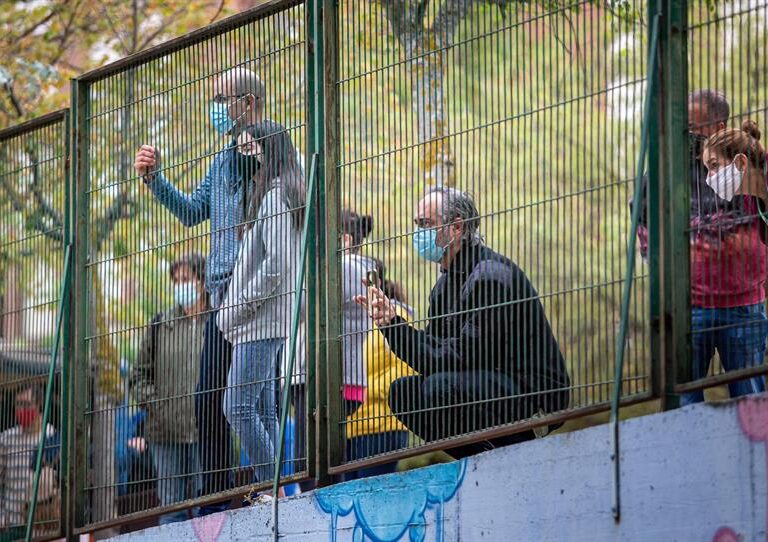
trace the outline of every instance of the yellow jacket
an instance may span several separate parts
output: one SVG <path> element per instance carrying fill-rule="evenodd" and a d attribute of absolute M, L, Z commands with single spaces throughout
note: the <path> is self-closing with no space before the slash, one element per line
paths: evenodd
<path fill-rule="evenodd" d="M 364 350 L 364 359 L 367 369 L 367 389 L 365 402 L 351 415 L 347 419 L 346 435 L 348 439 L 374 434 L 395 431 L 404 431 L 408 430 L 402 423 L 398 421 L 389 408 L 388 400 L 391 383 L 399 378 L 415 375 L 415 371 L 392 353 L 383 335 L 374 324 L 373 330 L 369 331 L 365 341 Z M 399 316 L 404 319 L 408 319 L 407 311 L 399 305 L 396 309 Z"/>

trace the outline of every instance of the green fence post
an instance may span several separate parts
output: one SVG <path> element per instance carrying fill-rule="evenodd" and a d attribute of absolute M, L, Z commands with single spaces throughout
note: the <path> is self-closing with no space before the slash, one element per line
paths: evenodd
<path fill-rule="evenodd" d="M 312 140 L 317 157 L 317 168 L 316 247 L 315 254 L 316 276 L 316 300 L 315 315 L 317 319 L 315 329 L 317 341 L 314 381 L 311 392 L 315 394 L 314 400 L 314 472 L 318 485 L 325 485 L 329 482 L 328 469 L 328 382 L 327 366 L 328 352 L 327 308 L 326 243 L 326 203 L 324 135 L 325 126 L 324 105 L 323 63 L 324 44 L 322 22 L 322 0 L 310 0 L 311 8 L 311 55 L 307 58 L 312 77 L 308 82 L 307 92 L 312 104 L 314 115 L 309 119 L 313 129 Z M 307 397 L 308 405 L 312 403 Z"/>
<path fill-rule="evenodd" d="M 309 419 L 296 421 L 303 425 L 306 432 L 305 448 L 307 471 L 309 478 L 317 478 L 317 419 L 316 413 L 317 405 L 317 366 L 318 352 L 322 345 L 318 338 L 318 297 L 320 277 L 318 271 L 318 241 L 318 231 L 316 227 L 318 214 L 318 193 L 315 189 L 313 214 L 308 222 L 308 238 L 314 241 L 307 246 L 306 315 L 307 359 L 305 381 L 305 412 Z M 316 78 L 317 64 L 315 60 L 316 43 L 315 28 L 315 0 L 310 0 L 305 3 L 305 25 L 307 29 L 305 51 L 306 103 L 307 145 L 305 157 L 305 171 L 310 172 L 313 156 L 320 152 L 318 132 L 321 125 L 317 121 L 317 116 L 322 114 L 322 107 L 318 107 L 316 96 L 317 89 Z"/>
<path fill-rule="evenodd" d="M 648 230 L 649 308 L 651 346 L 651 391 L 654 398 L 662 397 L 664 391 L 662 348 L 662 324 L 661 301 L 663 295 L 660 271 L 661 249 L 660 174 L 660 160 L 661 156 L 659 126 L 660 67 L 659 63 L 660 49 L 660 42 L 656 49 L 657 67 L 650 75 L 651 79 L 647 83 L 657 90 L 648 97 L 648 131 L 647 168 L 646 206 Z M 660 13 L 660 0 L 651 0 L 648 5 L 648 21 Z"/>
<path fill-rule="evenodd" d="M 610 419 L 612 426 L 612 451 L 611 458 L 614 468 L 614 495 L 613 514 L 616 521 L 620 520 L 621 509 L 620 492 L 620 467 L 619 412 L 622 393 L 623 373 L 632 289 L 634 278 L 636 255 L 636 242 L 640 216 L 642 211 L 643 175 L 648 150 L 650 115 L 652 111 L 651 98 L 656 88 L 656 80 L 655 76 L 657 59 L 659 15 L 652 12 L 650 19 L 651 36 L 648 57 L 648 66 L 647 89 L 643 109 L 640 146 L 636 166 L 633 200 L 635 203 L 632 209 L 630 235 L 627 248 L 627 263 L 622 295 L 621 317 L 616 347 L 615 372 Z"/>
<path fill-rule="evenodd" d="M 64 270 L 60 287 L 59 301 L 57 305 L 56 332 L 50 358 L 47 380 L 44 407 L 42 417 L 42 431 L 37 447 L 32 489 L 27 517 L 25 540 L 29 542 L 33 538 L 34 518 L 36 511 L 46 434 L 46 428 L 50 420 L 56 375 L 56 368 L 59 358 L 58 354 L 62 333 L 62 322 L 69 293 L 71 274 L 71 247 L 67 245 L 65 251 Z"/>
<path fill-rule="evenodd" d="M 70 286 L 68 290 L 68 297 L 64 302 L 64 309 L 62 323 L 61 391 L 60 430 L 60 452 L 59 467 L 61 499 L 60 516 L 60 527 L 62 536 L 69 537 L 68 531 L 70 476 L 69 466 L 70 436 L 69 426 L 70 412 L 70 391 L 71 369 L 74 358 L 72 350 L 74 344 L 73 339 L 73 330 L 71 314 L 72 296 L 72 282 L 75 278 L 70 275 Z M 63 236 L 65 246 L 71 247 L 74 240 L 72 222 L 73 216 L 72 167 L 72 131 L 71 112 L 67 111 L 64 120 L 65 154 L 64 174 L 65 194 Z M 64 272 L 72 272 L 72 247 L 70 253 L 69 269 Z"/>
<path fill-rule="evenodd" d="M 661 211 L 663 215 L 661 232 L 662 244 L 660 271 L 662 286 L 662 311 L 663 317 L 662 344 L 664 372 L 663 409 L 670 409 L 679 406 L 679 397 L 674 391 L 675 384 L 689 381 L 691 372 L 690 337 L 690 253 L 689 243 L 690 177 L 687 106 L 688 82 L 687 37 L 687 2 L 683 0 L 670 0 L 661 3 L 663 10 L 661 40 L 660 152 Z"/>
<path fill-rule="evenodd" d="M 70 444 L 70 463 L 68 536 L 75 540 L 75 530 L 85 524 L 87 475 L 88 471 L 87 441 L 89 434 L 86 419 L 89 390 L 89 358 L 86 340 L 89 292 L 87 271 L 89 234 L 88 162 L 89 158 L 89 84 L 73 79 L 72 86 L 72 120 L 73 124 L 72 153 L 73 161 L 72 165 L 73 225 L 74 240 L 73 249 L 73 275 L 71 312 L 73 324 L 73 352 L 70 388 L 71 404 L 69 426 Z"/>
<path fill-rule="evenodd" d="M 340 147 L 339 134 L 338 85 L 338 0 L 323 0 L 321 17 L 322 23 L 322 54 L 319 60 L 323 69 L 322 79 L 324 112 L 323 159 L 321 169 L 325 172 L 323 188 L 325 196 L 325 269 L 325 292 L 326 304 L 325 319 L 327 344 L 326 359 L 327 427 L 327 457 L 325 463 L 330 467 L 341 465 L 343 457 L 343 443 L 341 425 L 342 416 L 341 393 L 342 380 L 341 361 L 343 353 L 341 337 L 342 331 L 342 293 L 343 287 L 339 254 L 340 230 L 341 181 L 338 168 Z"/>

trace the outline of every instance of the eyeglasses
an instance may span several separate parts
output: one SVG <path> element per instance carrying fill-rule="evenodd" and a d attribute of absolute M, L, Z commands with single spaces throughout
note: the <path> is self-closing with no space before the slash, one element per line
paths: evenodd
<path fill-rule="evenodd" d="M 238 101 L 252 94 L 248 93 L 247 94 L 233 95 L 228 95 L 218 94 L 214 95 L 213 99 L 212 99 L 214 103 L 221 104 L 229 104 L 230 100 L 234 99 Z M 258 100 L 258 97 L 253 96 L 255 100 Z"/>
<path fill-rule="evenodd" d="M 426 229 L 431 229 L 439 226 L 429 218 L 418 218 L 414 220 L 414 222 L 417 228 Z"/>

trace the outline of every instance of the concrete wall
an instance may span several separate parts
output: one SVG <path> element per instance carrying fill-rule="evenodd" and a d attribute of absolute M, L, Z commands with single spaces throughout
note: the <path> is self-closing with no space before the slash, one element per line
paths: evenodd
<path fill-rule="evenodd" d="M 597 427 L 489 452 L 468 460 L 392 475 L 342 484 L 280 502 L 280 539 L 291 542 L 320 541 L 465 541 L 673 541 L 740 542 L 766 540 L 768 411 L 768 397 L 763 396 L 714 405 L 697 405 L 672 412 L 629 420 L 621 425 L 622 516 L 619 524 L 613 520 L 609 425 Z M 183 541 L 271 540 L 271 507 L 258 506 L 122 536 L 119 541 Z"/>

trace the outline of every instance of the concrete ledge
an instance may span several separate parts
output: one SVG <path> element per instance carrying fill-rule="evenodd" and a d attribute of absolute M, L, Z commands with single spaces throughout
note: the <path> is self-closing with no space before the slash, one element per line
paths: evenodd
<path fill-rule="evenodd" d="M 466 460 L 370 479 L 353 481 L 280 502 L 280 539 L 292 542 L 319 541 L 386 542 L 399 540 L 412 541 L 606 541 L 627 540 L 731 542 L 766 541 L 768 414 L 768 396 L 757 396 L 718 404 L 703 404 L 625 421 L 621 427 L 622 519 L 616 524 L 611 513 L 612 480 L 609 426 L 600 426 L 492 451 Z M 121 541 L 233 541 L 272 540 L 270 506 L 257 506 L 116 537 Z"/>

